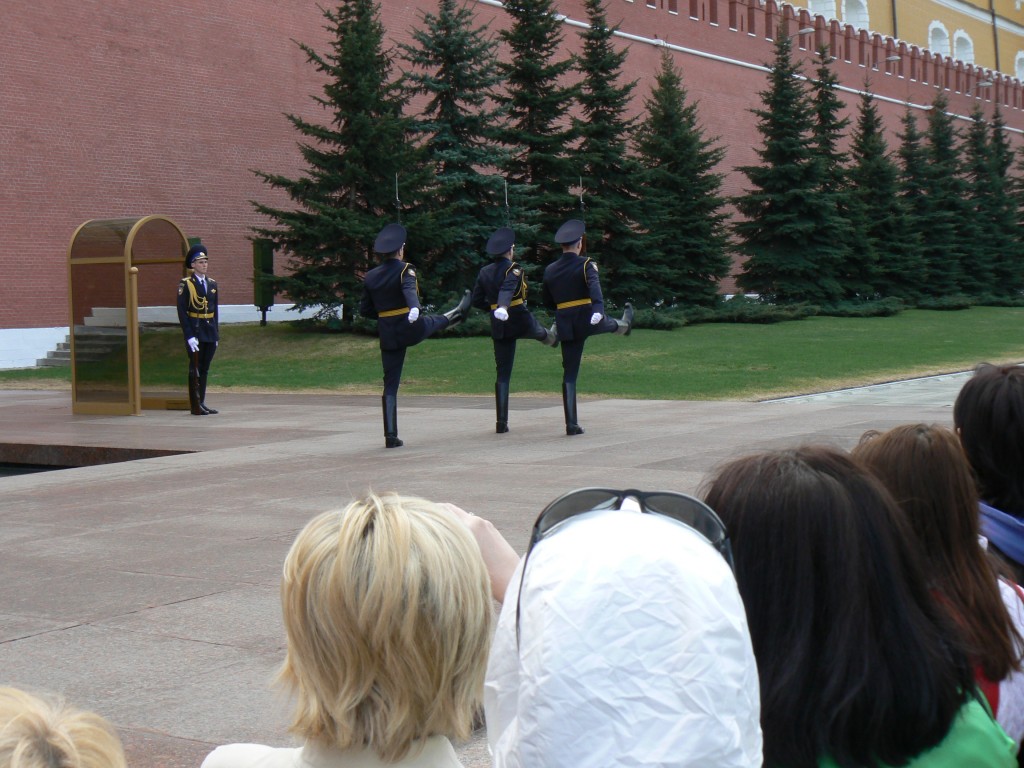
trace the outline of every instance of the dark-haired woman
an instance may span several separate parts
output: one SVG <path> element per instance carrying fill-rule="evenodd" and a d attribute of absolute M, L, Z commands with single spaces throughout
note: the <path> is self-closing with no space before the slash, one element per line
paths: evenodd
<path fill-rule="evenodd" d="M 760 677 L 765 764 L 771 768 L 856 768 L 907 765 L 917 768 L 1015 766 L 1015 746 L 998 725 L 975 690 L 971 665 L 957 633 L 930 594 L 913 540 L 893 500 L 875 477 L 846 454 L 832 448 L 810 447 L 739 458 L 720 469 L 707 485 L 706 500 L 727 525 L 732 541 L 738 585 L 745 605 Z"/>
<path fill-rule="evenodd" d="M 903 512 L 920 546 L 929 585 L 960 630 L 975 666 L 978 682 L 1004 730 L 1019 745 L 1024 734 L 1024 676 L 1021 672 L 1022 637 L 1013 617 L 1024 620 L 1024 605 L 1015 585 L 1001 581 L 979 543 L 979 519 L 975 485 L 969 465 L 954 432 L 936 425 L 908 424 L 883 432 L 867 432 L 852 453 L 883 482 Z"/>
<path fill-rule="evenodd" d="M 953 417 L 958 436 L 975 474 L 981 499 L 981 528 L 992 550 L 1001 555 L 1016 576 L 1017 583 L 1024 583 L 1024 367 L 1013 365 L 996 366 L 982 363 L 961 390 L 954 405 Z"/>

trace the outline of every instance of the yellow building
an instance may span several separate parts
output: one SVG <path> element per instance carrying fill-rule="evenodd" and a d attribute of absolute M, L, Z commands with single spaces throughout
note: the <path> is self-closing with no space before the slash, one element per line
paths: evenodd
<path fill-rule="evenodd" d="M 1024 80 L 1024 0 L 806 0 L 806 8 L 814 14 L 904 41 L 908 44 L 948 57 Z"/>

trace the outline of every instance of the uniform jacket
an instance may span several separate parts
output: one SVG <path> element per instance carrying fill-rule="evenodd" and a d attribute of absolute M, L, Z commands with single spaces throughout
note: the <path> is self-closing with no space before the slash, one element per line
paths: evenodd
<path fill-rule="evenodd" d="M 178 318 L 185 340 L 194 337 L 200 342 L 217 342 L 219 338 L 218 305 L 218 289 L 216 281 L 207 276 L 205 293 L 197 276 L 194 275 L 181 279 L 178 287 L 177 306 Z"/>
<path fill-rule="evenodd" d="M 593 313 L 604 313 L 604 306 L 597 266 L 590 258 L 565 251 L 561 257 L 546 267 L 543 280 L 543 298 L 545 306 L 556 311 L 557 338 L 566 341 L 584 339 L 591 334 L 590 318 Z M 562 304 L 580 302 L 574 306 L 558 308 Z"/>
<path fill-rule="evenodd" d="M 421 318 L 414 323 L 408 323 L 408 310 L 420 307 L 415 266 L 395 258 L 387 258 L 381 264 L 367 272 L 364 281 L 363 293 L 360 305 L 360 314 L 365 317 L 377 319 L 380 348 L 386 350 L 394 350 L 418 344 L 426 337 L 426 328 Z"/>
<path fill-rule="evenodd" d="M 493 263 L 481 268 L 473 289 L 471 300 L 473 306 L 491 314 L 491 332 L 494 339 L 511 339 L 527 337 L 534 335 L 535 323 L 526 303 L 528 289 L 523 269 L 518 263 L 505 258 L 498 258 Z M 495 319 L 492 311 L 501 305 L 508 309 L 509 317 L 506 322 Z"/>

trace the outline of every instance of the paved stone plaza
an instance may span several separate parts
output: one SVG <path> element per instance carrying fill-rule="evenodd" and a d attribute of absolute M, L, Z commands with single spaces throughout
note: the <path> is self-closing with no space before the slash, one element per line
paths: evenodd
<path fill-rule="evenodd" d="M 134 767 L 194 768 L 215 745 L 241 740 L 287 746 L 288 699 L 270 685 L 285 648 L 277 594 L 281 562 L 295 534 L 315 512 L 338 507 L 367 489 L 399 491 L 453 503 L 491 518 L 521 552 L 536 514 L 551 499 L 572 488 L 591 485 L 694 491 L 717 463 L 750 451 L 817 441 L 850 448 L 864 431 L 918 420 L 951 425 L 952 404 L 966 373 L 767 403 L 581 400 L 580 417 L 586 435 L 565 437 L 559 398 L 512 398 L 509 434 L 496 435 L 490 398 L 400 397 L 399 425 L 405 448 L 384 450 L 378 396 L 211 394 L 208 400 L 221 414 L 200 419 L 183 412 L 146 411 L 142 417 L 73 416 L 68 392 L 0 390 L 0 442 L 10 454 L 97 457 L 131 449 L 151 458 L 0 479 L 0 682 L 63 693 L 76 704 L 99 711 L 118 726 Z M 473 741 L 458 750 L 469 768 L 490 765 L 480 730 Z"/>

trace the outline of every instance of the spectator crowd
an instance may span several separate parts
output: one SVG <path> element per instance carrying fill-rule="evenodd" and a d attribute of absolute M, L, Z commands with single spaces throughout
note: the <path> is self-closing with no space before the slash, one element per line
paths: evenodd
<path fill-rule="evenodd" d="M 292 728 L 300 746 L 224 745 L 210 753 L 202 768 L 332 768 L 384 766 L 459 768 L 452 741 L 466 740 L 482 716 L 495 768 L 622 766 L 841 768 L 1017 767 L 1024 730 L 1024 390 L 1024 367 L 980 365 L 957 397 L 952 428 L 921 423 L 866 433 L 851 452 L 819 444 L 740 456 L 716 468 L 695 496 L 670 491 L 588 488 L 567 492 L 541 511 L 522 558 L 488 520 L 448 504 L 395 494 L 372 494 L 313 518 L 298 535 L 284 562 L 280 596 L 288 646 L 278 680 L 296 699 Z M 11 688 L 0 688 L 0 768 L 122 768 L 126 760 L 114 729 L 99 716 Z"/>

